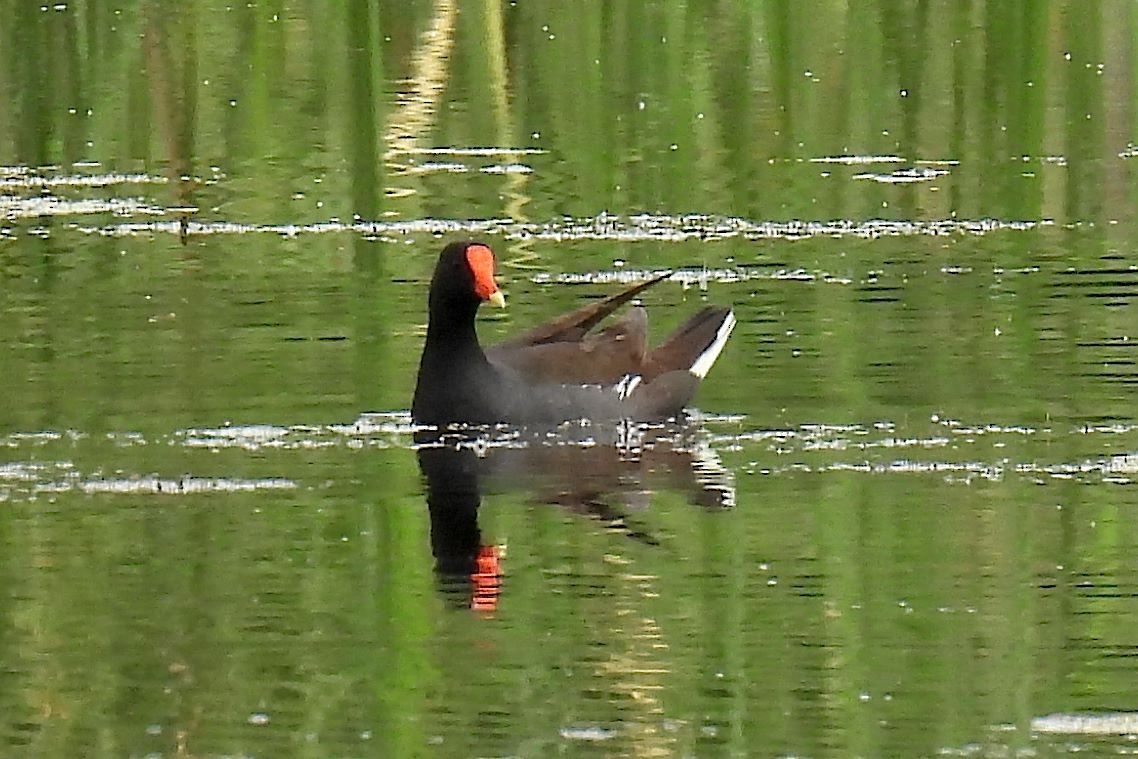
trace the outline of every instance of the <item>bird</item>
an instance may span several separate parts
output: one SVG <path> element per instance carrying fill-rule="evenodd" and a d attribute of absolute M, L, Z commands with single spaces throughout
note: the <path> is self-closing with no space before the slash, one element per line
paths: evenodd
<path fill-rule="evenodd" d="M 647 315 L 642 307 L 635 307 L 603 329 L 593 331 L 602 320 L 647 288 L 670 276 L 668 272 L 552 319 L 513 338 L 484 349 L 477 338 L 474 319 L 482 302 L 505 308 L 505 298 L 494 279 L 496 259 L 488 244 L 476 241 L 454 241 L 443 247 L 429 286 L 427 334 L 420 361 L 411 409 L 413 424 L 442 427 L 454 424 L 485 425 L 538 425 L 585 419 L 597 421 L 658 421 L 679 416 L 722 351 L 737 321 L 730 307 L 705 306 L 682 323 L 664 342 L 649 351 L 647 347 Z"/>

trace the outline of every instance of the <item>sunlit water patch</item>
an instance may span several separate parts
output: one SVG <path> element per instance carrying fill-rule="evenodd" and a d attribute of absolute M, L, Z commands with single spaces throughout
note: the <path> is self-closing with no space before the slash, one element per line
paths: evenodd
<path fill-rule="evenodd" d="M 255 479 L 233 478 L 217 478 L 190 476 L 179 478 L 164 478 L 152 476 L 88 479 L 78 482 L 76 488 L 85 493 L 139 494 L 148 495 L 158 494 L 179 495 L 211 493 L 230 493 L 269 490 L 290 490 L 297 487 L 296 483 L 286 478 L 269 478 Z"/>
<path fill-rule="evenodd" d="M 355 448 L 370 447 L 376 448 L 407 447 L 413 430 L 408 414 L 367 414 L 350 424 L 276 426 L 272 425 L 233 425 L 209 428 L 193 428 L 176 431 L 168 438 L 169 442 L 187 447 L 217 450 L 232 448 L 254 451 L 269 449 L 288 450 L 311 449 L 344 446 Z"/>
<path fill-rule="evenodd" d="M 709 442 L 713 447 L 755 456 L 760 450 L 768 453 L 741 464 L 741 471 L 751 474 L 777 475 L 840 472 L 874 475 L 940 475 L 948 482 L 968 484 L 975 478 L 997 482 L 1013 475 L 1037 482 L 1071 479 L 1129 485 L 1138 473 L 1138 453 L 1128 451 L 1114 452 L 1120 447 L 1138 449 L 1138 437 L 1128 423 L 1095 427 L 1073 426 L 1063 429 L 1017 425 L 971 424 L 934 418 L 926 431 L 904 430 L 891 422 L 843 425 L 809 424 L 793 429 L 713 431 Z M 1088 447 L 1102 449 L 1102 453 L 1071 459 L 1056 459 L 1052 452 L 1061 441 L 1098 436 Z"/>
<path fill-rule="evenodd" d="M 955 159 L 909 159 L 895 155 L 836 155 L 834 156 L 823 156 L 806 159 L 801 159 L 810 163 L 833 164 L 852 166 L 864 166 L 880 164 L 896 164 L 909 163 L 915 166 L 957 166 L 960 162 Z"/>
<path fill-rule="evenodd" d="M 297 487 L 296 482 L 284 477 L 266 478 L 216 477 L 187 475 L 180 477 L 163 477 L 155 475 L 127 474 L 112 476 L 81 472 L 71 460 L 13 462 L 0 466 L 0 501 L 18 500 L 31 500 L 46 496 L 56 496 L 67 493 L 133 495 L 190 495 L 212 493 L 230 493 L 272 490 L 290 490 Z"/>
<path fill-rule="evenodd" d="M 487 174 L 528 174 L 533 172 L 533 168 L 527 165 L 515 163 L 503 164 L 494 164 L 473 166 L 463 163 L 456 162 L 430 161 L 411 165 L 406 168 L 407 173 L 418 174 L 436 174 L 441 173 L 460 174 L 475 171 Z"/>
<path fill-rule="evenodd" d="M 1031 722 L 1031 729 L 1035 732 L 1056 735 L 1127 735 L 1138 738 L 1138 712 L 1112 712 L 1099 714 L 1087 713 L 1059 713 L 1033 718 Z"/>
<path fill-rule="evenodd" d="M 987 730 L 982 740 L 957 746 L 945 746 L 936 751 L 936 756 L 966 759 L 1036 759 L 1042 756 L 1132 756 L 1138 753 L 1134 743 L 1138 733 L 1134 726 L 1134 713 L 1073 714 L 1058 713 L 1031 719 L 1026 731 L 1013 724 L 994 725 Z"/>
<path fill-rule="evenodd" d="M 0 217 L 11 221 L 47 217 L 105 214 L 116 216 L 162 216 L 169 210 L 144 198 L 126 197 L 89 197 L 90 191 L 121 187 L 165 184 L 168 180 L 164 176 L 141 173 L 72 173 L 57 167 L 30 167 L 16 166 L 0 169 Z M 71 168 L 93 168 L 90 164 Z M 33 229 L 32 234 L 44 234 Z"/>
<path fill-rule="evenodd" d="M 854 282 L 851 278 L 817 270 L 779 267 L 775 268 L 738 267 L 726 268 L 680 269 L 672 271 L 666 280 L 679 283 L 685 288 L 694 287 L 705 291 L 710 283 L 735 283 L 760 280 L 811 282 L 846 285 Z M 620 268 L 622 269 L 552 274 L 541 272 L 530 277 L 535 284 L 600 284 L 615 283 L 627 285 L 652 279 L 666 272 Z"/>
<path fill-rule="evenodd" d="M 480 167 L 480 171 L 487 174 L 528 174 L 533 173 L 534 169 L 529 165 L 518 163 L 506 163 L 504 164 L 498 164 L 484 165 Z"/>
<path fill-rule="evenodd" d="M 853 179 L 866 179 L 881 183 L 895 184 L 927 182 L 949 174 L 947 170 L 924 167 L 915 167 L 917 168 L 901 169 L 887 173 L 860 173 L 854 175 Z"/>
<path fill-rule="evenodd" d="M 422 174 L 431 173 L 464 173 L 470 170 L 466 164 L 455 162 L 429 161 L 431 162 L 425 162 L 408 167 L 407 171 L 410 173 L 418 173 Z"/>
<path fill-rule="evenodd" d="M 53 196 L 17 197 L 0 195 L 0 216 L 10 220 L 54 216 L 77 216 L 97 214 L 111 214 L 117 216 L 134 216 L 143 215 L 160 216 L 167 214 L 167 209 L 149 203 L 140 199 L 119 198 L 101 199 L 67 199 Z"/>
<path fill-rule="evenodd" d="M 408 146 L 395 148 L 389 154 L 389 158 L 406 157 L 406 161 L 394 164 L 398 173 L 415 174 L 461 174 L 475 171 L 487 174 L 505 175 L 510 174 L 529 174 L 534 172 L 533 166 L 511 159 L 520 157 L 543 155 L 548 151 L 538 148 L 482 147 L 424 147 Z M 388 197 L 403 197 L 417 193 L 412 188 L 389 188 Z M 461 159 L 475 159 L 498 159 L 497 163 L 471 163 Z"/>
<path fill-rule="evenodd" d="M 899 156 L 893 155 L 839 155 L 835 156 L 824 156 L 807 159 L 812 163 L 816 163 L 848 165 L 854 166 L 880 164 L 904 163 L 905 159 Z"/>
<path fill-rule="evenodd" d="M 130 222 L 104 226 L 75 226 L 81 233 L 115 237 L 162 233 L 182 236 L 254 234 L 272 234 L 290 237 L 336 233 L 353 233 L 394 242 L 402 241 L 409 235 L 440 235 L 455 234 L 500 236 L 508 240 L 661 242 L 710 241 L 738 238 L 748 240 L 795 240 L 821 237 L 873 239 L 887 237 L 950 236 L 977 236 L 1000 232 L 1023 232 L 1053 226 L 1049 220 L 1021 221 L 990 219 L 890 220 L 886 219 L 778 222 L 696 214 L 672 215 L 644 214 L 624 216 L 603 213 L 594 217 L 557 219 L 544 222 L 520 222 L 508 219 L 454 219 L 428 218 L 388 222 L 374 221 L 347 222 L 334 220 L 309 224 L 265 224 L 191 220 L 180 221 Z"/>
<path fill-rule="evenodd" d="M 98 188 L 122 185 L 164 184 L 168 182 L 168 178 L 158 175 L 137 173 L 131 174 L 112 173 L 108 174 L 59 174 L 33 173 L 29 170 L 14 170 L 9 166 L 7 172 L 0 172 L 0 190 L 41 190 L 47 188 Z"/>
<path fill-rule="evenodd" d="M 547 150 L 539 148 L 530 147 L 460 146 L 442 146 L 432 147 L 416 146 L 399 148 L 393 152 L 412 155 L 478 156 L 483 157 L 503 157 L 547 154 Z"/>

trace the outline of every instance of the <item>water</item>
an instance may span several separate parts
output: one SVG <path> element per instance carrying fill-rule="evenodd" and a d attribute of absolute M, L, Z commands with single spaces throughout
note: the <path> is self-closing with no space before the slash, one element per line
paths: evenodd
<path fill-rule="evenodd" d="M 0 650 L 0 754 L 18 756 L 1119 756 L 1138 752 L 1138 529 L 1138 421 L 1133 404 L 1138 318 L 1133 5 L 1069 1 L 1047 5 L 937 2 L 890 8 L 764 3 L 719 10 L 688 4 L 568 7 L 362 2 L 318 9 L 295 3 L 139 7 L 15 4 L 0 34 Z M 642 297 L 657 339 L 703 302 L 732 303 L 740 322 L 685 424 L 642 428 L 568 424 L 549 434 L 501 428 L 439 446 L 417 444 L 407 411 L 425 325 L 426 282 L 444 240 L 481 237 L 497 251 L 510 309 L 479 318 L 487 342 L 634 281 L 673 271 Z"/>

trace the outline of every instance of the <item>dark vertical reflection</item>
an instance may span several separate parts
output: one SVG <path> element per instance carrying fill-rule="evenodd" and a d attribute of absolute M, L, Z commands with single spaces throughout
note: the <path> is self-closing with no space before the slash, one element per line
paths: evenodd
<path fill-rule="evenodd" d="M 381 35 L 378 26 L 378 12 L 369 0 L 349 0 L 347 7 L 347 30 L 349 37 L 347 49 L 347 68 L 350 93 L 346 104 L 349 115 L 347 140 L 350 148 L 351 217 L 367 220 L 377 220 L 379 211 L 380 163 L 378 146 L 383 130 L 379 119 L 377 94 L 382 82 L 382 65 L 381 52 L 377 42 Z"/>
<path fill-rule="evenodd" d="M 105 240 L 92 252 L 93 258 L 87 280 L 88 304 L 89 314 L 98 318 L 89 318 L 92 324 L 89 339 L 99 346 L 99 353 L 105 362 L 88 377 L 91 399 L 86 405 L 82 418 L 83 428 L 101 432 L 109 432 L 114 424 L 114 409 L 127 393 L 123 385 L 129 385 L 129 368 L 123 358 L 135 336 L 131 329 L 130 312 L 125 308 L 122 279 L 123 262 L 119 247 L 114 240 Z"/>
<path fill-rule="evenodd" d="M 951 4 L 950 42 L 952 50 L 951 75 L 951 125 L 948 155 L 953 160 L 965 162 L 970 151 L 968 126 L 969 100 L 969 81 L 972 71 L 972 36 L 969 32 L 973 8 L 973 0 L 959 0 Z M 948 208 L 951 213 L 962 213 L 966 210 L 961 207 L 963 198 L 969 194 L 964 184 L 968 180 L 958 172 L 949 184 L 949 197 Z"/>
<path fill-rule="evenodd" d="M 79 46 L 78 14 L 74 13 L 60 13 L 54 29 L 59 58 L 54 67 L 53 86 L 58 92 L 60 109 L 65 114 L 61 137 L 63 161 L 70 164 L 84 157 L 86 153 L 86 107 L 84 95 L 86 91 L 83 80 L 84 67 Z"/>
<path fill-rule="evenodd" d="M 346 141 L 349 159 L 351 217 L 366 221 L 379 220 L 381 211 L 382 173 L 380 157 L 380 141 L 384 132 L 383 115 L 378 104 L 383 80 L 383 61 L 379 42 L 383 37 L 379 8 L 369 0 L 351 0 L 347 7 L 346 20 L 350 43 L 347 48 L 347 69 L 350 88 L 344 107 L 348 115 Z M 359 410 L 376 410 L 381 388 L 390 378 L 385 366 L 388 361 L 388 333 L 393 305 L 383 297 L 380 282 L 385 273 L 383 244 L 355 235 L 352 241 L 354 274 L 351 287 L 355 343 L 354 379 Z"/>
<path fill-rule="evenodd" d="M 899 99 L 901 123 L 896 137 L 897 153 L 912 161 L 921 156 L 922 144 L 919 129 L 922 104 L 925 100 L 925 65 L 928 42 L 928 0 L 920 0 L 912 6 L 887 2 L 882 5 L 881 16 L 888 64 L 896 69 L 896 95 Z M 907 183 L 900 190 L 899 211 L 903 217 L 911 217 L 918 211 L 916 201 L 917 187 Z"/>
<path fill-rule="evenodd" d="M 19 547 L 20 543 L 16 540 L 16 523 L 14 519 L 0 517 L 0 546 L 5 549 L 3 558 L 0 558 L 0 634 L 0 650 L 6 673 L 6 687 L 0 689 L 0 713 L 4 714 L 7 725 L 31 725 L 31 708 L 24 692 L 25 678 L 22 672 L 25 665 L 21 653 L 18 613 L 20 604 L 15 595 L 6 589 L 19 587 L 19 567 L 26 567 L 29 563 L 26 554 L 28 546 Z M 9 750 L 22 750 L 26 740 L 10 727 L 0 728 L 0 744 Z"/>
<path fill-rule="evenodd" d="M 753 58 L 756 46 L 752 38 L 760 33 L 763 6 L 755 4 L 748 7 L 742 17 L 743 23 L 730 23 L 724 15 L 713 14 L 710 19 L 709 47 L 708 54 L 713 85 L 710 99 L 715 108 L 713 122 L 708 128 L 722 153 L 725 170 L 724 185 L 745 190 L 738 195 L 731 194 L 731 213 L 748 214 L 757 213 L 763 204 L 763 188 L 754 186 L 755 174 L 752 151 L 761 150 L 766 128 L 763 109 L 758 106 L 758 91 L 768 89 L 767 84 L 757 79 L 765 74 Z M 613 66 L 619 65 L 620 56 L 613 56 Z"/>
<path fill-rule="evenodd" d="M 270 74 L 261 68 L 258 27 L 257 20 L 263 12 L 252 3 L 243 3 L 227 9 L 227 15 L 236 26 L 237 45 L 233 59 L 240 64 L 232 70 L 226 71 L 221 96 L 233 106 L 225 110 L 226 155 L 239 167 L 253 152 L 253 141 L 256 136 L 264 136 L 255 129 L 256 90 L 265 85 L 264 78 Z"/>
<path fill-rule="evenodd" d="M 1065 148 L 1068 164 L 1068 178 L 1065 202 L 1067 219 L 1071 221 L 1099 221 L 1102 215 L 1103 159 L 1104 112 L 1102 98 L 1102 79 L 1100 67 L 1103 63 L 1102 32 L 1103 15 L 1101 4 L 1071 2 L 1064 8 L 1064 38 L 1067 48 L 1066 72 L 1064 77 L 1065 95 Z"/>
<path fill-rule="evenodd" d="M 54 130 L 50 120 L 50 97 L 53 90 L 49 83 L 53 50 L 47 17 L 40 10 L 37 3 L 7 3 L 6 12 L 11 14 L 9 22 L 2 25 L 10 36 L 5 48 L 11 55 L 8 65 L 20 87 L 16 97 L 17 152 L 21 161 L 33 165 L 49 163 L 49 146 Z M 39 55 L 28 55 L 29 50 L 38 50 Z"/>
<path fill-rule="evenodd" d="M 819 125 L 820 130 L 826 134 L 825 152 L 835 154 L 844 153 L 856 121 L 859 104 L 855 104 L 854 95 L 857 84 L 855 77 L 857 71 L 862 68 L 860 59 L 866 47 L 858 43 L 865 24 L 867 5 L 858 3 L 848 7 L 842 17 L 841 53 L 848 63 L 840 67 L 834 72 L 835 82 L 826 113 L 826 123 Z M 847 196 L 854 191 L 847 182 L 830 182 L 826 189 L 827 200 L 832 208 L 847 211 Z"/>
<path fill-rule="evenodd" d="M 143 46 L 148 84 L 148 100 L 156 133 L 148 141 L 152 149 L 156 149 L 168 181 L 170 207 L 190 210 L 197 205 L 195 172 L 198 83 L 197 62 L 196 3 L 173 8 L 152 1 L 146 5 Z M 177 391 L 181 407 L 189 418 L 210 419 L 210 399 L 199 390 L 210 385 L 212 374 L 217 371 L 208 354 L 208 328 L 211 302 L 216 296 L 209 292 L 203 280 L 207 273 L 198 258 L 205 244 L 199 239 L 190 241 L 183 233 L 181 238 L 182 248 L 175 253 L 184 263 L 178 278 L 177 296 L 154 303 L 158 314 L 150 318 L 173 320 L 179 347 L 173 359 L 178 371 Z M 192 211 L 182 210 L 177 217 L 184 229 Z"/>
<path fill-rule="evenodd" d="M 174 196 L 172 205 L 184 208 L 193 204 L 192 186 L 188 178 L 194 171 L 195 137 L 197 106 L 197 63 L 198 53 L 193 13 L 196 6 L 192 3 L 174 11 L 159 3 L 149 3 L 146 8 L 146 24 L 143 43 L 148 79 L 148 101 L 152 110 L 160 153 Z"/>
<path fill-rule="evenodd" d="M 197 170 L 194 159 L 197 154 L 196 145 L 196 131 L 199 119 L 198 107 L 199 87 L 198 59 L 200 54 L 198 33 L 199 23 L 197 16 L 199 4 L 191 2 L 185 5 L 177 22 L 178 35 L 175 39 L 175 48 L 180 55 L 181 76 L 176 85 L 182 96 L 181 108 L 182 116 L 178 131 L 174 133 L 173 139 L 177 145 L 176 153 L 185 156 L 182 160 L 186 163 L 185 174 L 190 176 Z M 186 205 L 193 205 L 189 198 L 182 198 Z"/>
<path fill-rule="evenodd" d="M 793 148 L 796 128 L 793 79 L 793 70 L 799 51 L 795 48 L 796 30 L 793 19 L 796 6 L 789 0 L 769 0 L 765 5 L 767 13 L 767 30 L 770 40 L 771 68 L 772 76 L 771 89 L 772 105 L 777 115 L 775 121 L 778 132 L 775 155 L 784 160 L 794 157 L 797 152 Z"/>
<path fill-rule="evenodd" d="M 59 410 L 64 394 L 57 363 L 59 356 L 59 328 L 65 323 L 56 312 L 54 300 L 58 290 L 61 257 L 65 252 L 56 240 L 49 239 L 35 242 L 38 260 L 35 272 L 37 286 L 32 306 L 35 333 L 34 340 L 35 369 L 37 384 L 42 389 L 36 411 L 37 423 L 45 429 L 53 429 L 59 424 Z"/>
<path fill-rule="evenodd" d="M 375 539 L 364 560 L 370 588 L 360 604 L 383 645 L 408 652 L 393 662 L 377 656 L 369 667 L 367 712 L 381 724 L 395 725 L 406 709 L 417 710 L 422 696 L 416 685 L 430 682 L 425 661 L 417 643 L 427 637 L 428 617 L 409 577 L 415 570 L 404 562 L 413 536 L 414 512 L 394 506 L 397 496 L 392 485 L 402 470 L 366 459 L 355 462 L 363 508 L 358 520 Z M 350 0 L 343 10 L 344 51 L 322 50 L 315 54 L 316 60 L 328 61 L 328 75 L 341 66 L 347 81 L 342 96 L 324 92 L 317 96 L 325 105 L 346 114 L 342 125 L 348 183 L 347 220 L 381 221 L 383 206 L 384 170 L 381 164 L 385 126 L 385 62 L 382 45 L 389 17 L 405 19 L 410 8 L 385 14 L 381 3 L 370 0 Z M 350 279 L 345 284 L 352 336 L 352 380 L 355 412 L 379 410 L 379 403 L 392 376 L 390 334 L 396 305 L 390 301 L 390 288 L 385 289 L 387 244 L 354 233 L 350 241 L 352 260 Z M 380 730 L 380 743 L 390 755 L 400 755 L 422 745 L 423 739 L 416 727 Z"/>
<path fill-rule="evenodd" d="M 457 449 L 446 445 L 420 447 L 417 452 L 418 462 L 426 484 L 426 498 L 430 520 L 430 544 L 440 588 L 457 607 L 468 607 L 477 599 L 472 594 L 472 577 L 477 571 L 481 545 L 481 533 L 478 523 L 478 513 L 481 503 L 481 493 L 478 470 L 478 458 L 471 448 Z"/>
<path fill-rule="evenodd" d="M 983 31 L 984 39 L 983 62 L 982 104 L 980 130 L 980 161 L 986 168 L 987 180 L 981 184 L 981 208 L 998 207 L 1001 198 L 1005 197 L 1020 168 L 1008 153 L 1006 134 L 1006 103 L 1009 73 L 1018 70 L 1011 58 L 1016 48 L 1008 43 L 1017 39 L 1012 18 L 1014 10 L 1013 4 L 987 2 L 983 8 Z"/>
<path fill-rule="evenodd" d="M 1043 174 L 1046 168 L 1042 162 L 1045 157 L 1044 132 L 1046 122 L 1047 62 L 1052 53 L 1046 31 L 1050 4 L 1046 2 L 1028 2 L 1020 6 L 1017 20 L 1013 28 L 1016 57 L 1014 70 L 1009 79 L 1008 135 L 1011 156 L 1030 157 L 1030 163 L 1022 166 L 1021 176 L 1010 185 L 1007 195 L 1006 212 L 1011 218 L 1023 219 L 1040 218 L 1043 206 Z"/>

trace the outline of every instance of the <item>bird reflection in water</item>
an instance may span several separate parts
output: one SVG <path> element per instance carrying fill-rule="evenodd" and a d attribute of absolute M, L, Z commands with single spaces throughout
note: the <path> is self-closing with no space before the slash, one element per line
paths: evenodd
<path fill-rule="evenodd" d="M 710 509 L 729 508 L 735 504 L 732 474 L 722 466 L 698 424 L 687 421 L 667 424 L 563 425 L 553 431 L 420 431 L 415 438 L 419 466 L 424 478 L 430 521 L 430 538 L 440 590 L 455 606 L 493 613 L 502 593 L 503 549 L 484 539 L 477 518 L 484 496 L 514 491 L 525 491 L 534 504 L 560 507 L 599 520 L 633 540 L 654 546 L 658 541 L 650 531 L 630 527 L 628 514 L 649 507 L 653 494 L 664 490 L 683 494 L 690 504 Z"/>

